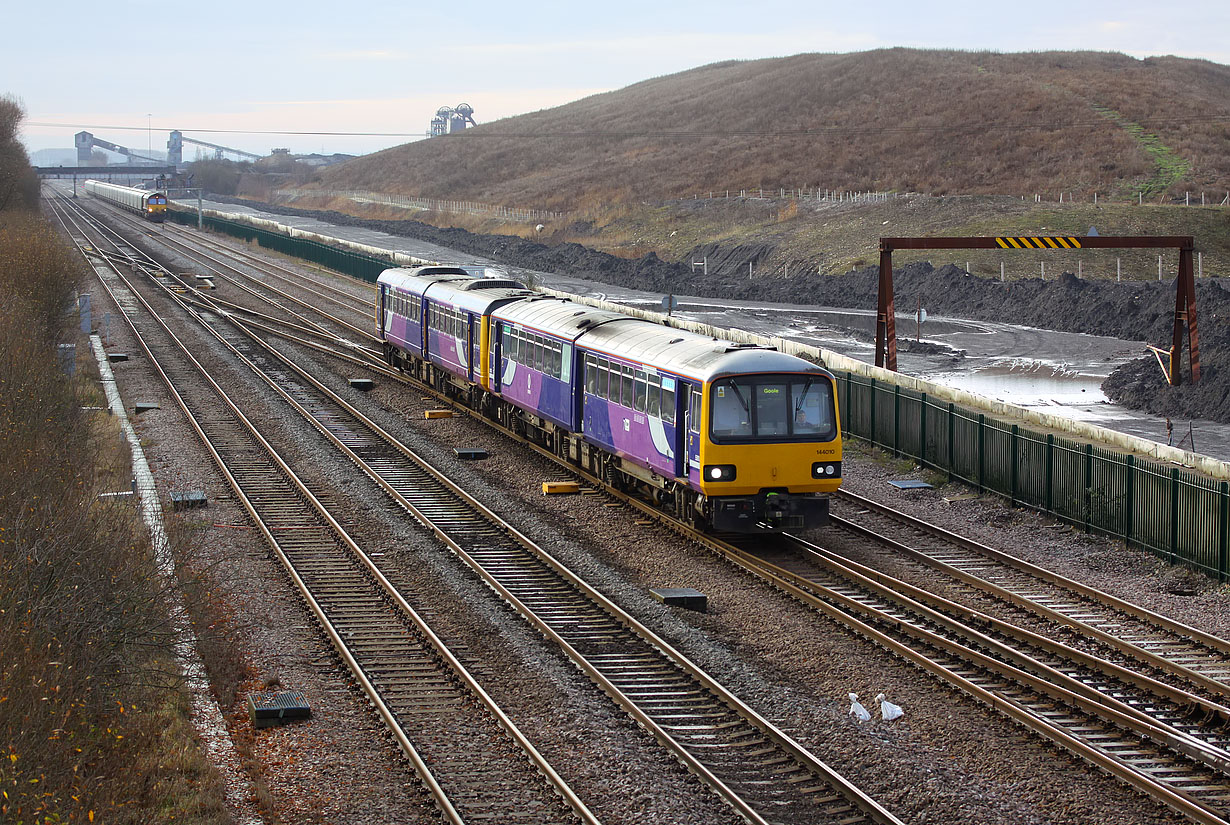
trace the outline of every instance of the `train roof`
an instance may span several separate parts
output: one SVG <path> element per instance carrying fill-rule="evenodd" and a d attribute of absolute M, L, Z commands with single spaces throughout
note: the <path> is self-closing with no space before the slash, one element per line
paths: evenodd
<path fill-rule="evenodd" d="M 704 381 L 728 375 L 750 373 L 820 373 L 822 369 L 812 363 L 769 347 L 737 343 L 628 318 L 630 323 L 603 325 L 585 333 L 578 342 L 578 346 L 615 357 L 651 365 L 659 369 Z"/>
<path fill-rule="evenodd" d="M 588 330 L 600 324 L 632 320 L 628 316 L 612 311 L 592 308 L 563 298 L 541 295 L 536 295 L 526 300 L 504 306 L 492 313 L 497 320 L 510 321 L 571 342 Z"/>
<path fill-rule="evenodd" d="M 442 281 L 473 280 L 477 277 L 458 267 L 433 266 L 414 268 L 392 268 L 384 270 L 378 278 L 377 283 L 421 295 L 431 284 Z"/>
<path fill-rule="evenodd" d="M 489 305 L 489 301 L 482 298 L 471 300 L 448 296 L 460 292 L 483 292 L 488 300 L 497 290 L 512 291 L 526 295 L 530 294 L 523 284 L 502 274 L 496 277 L 477 275 L 468 268 L 448 266 L 426 266 L 411 269 L 405 268 L 387 269 L 378 277 L 378 283 L 421 296 L 425 295 L 429 288 L 442 284 L 449 284 L 449 290 L 442 292 L 440 286 L 432 290 L 432 297 L 471 309 L 475 306 Z"/>
<path fill-rule="evenodd" d="M 574 343 L 583 348 L 617 358 L 640 363 L 699 380 L 709 380 L 731 374 L 777 372 L 798 373 L 821 373 L 824 369 L 804 360 L 772 348 L 733 342 L 700 335 L 607 310 L 591 308 L 565 299 L 542 296 L 505 305 L 492 312 L 495 319 L 514 322 Z"/>

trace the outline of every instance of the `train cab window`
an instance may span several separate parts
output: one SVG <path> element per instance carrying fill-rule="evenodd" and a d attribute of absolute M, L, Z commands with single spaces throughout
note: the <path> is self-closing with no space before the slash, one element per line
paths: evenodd
<path fill-rule="evenodd" d="M 737 382 L 728 379 L 715 382 L 711 398 L 712 416 L 712 432 L 715 438 L 722 437 L 744 437 L 752 435 L 751 412 L 752 407 L 747 395 L 748 387 L 740 387 Z"/>
<path fill-rule="evenodd" d="M 712 408 L 711 431 L 715 442 L 805 441 L 828 440 L 836 435 L 832 384 L 822 376 L 783 375 L 769 376 L 757 375 L 721 379 L 714 382 L 711 399 Z"/>
<path fill-rule="evenodd" d="M 702 407 L 701 396 L 699 389 L 694 388 L 689 396 L 688 417 L 688 423 L 690 431 L 699 433 L 701 428 L 700 424 Z"/>
<path fill-rule="evenodd" d="M 787 435 L 791 419 L 789 401 L 790 394 L 788 386 L 783 384 L 756 384 L 754 396 L 756 408 L 756 431 L 758 435 Z"/>
<path fill-rule="evenodd" d="M 825 379 L 794 384 L 792 388 L 792 409 L 794 417 L 793 432 L 799 435 L 826 435 L 834 429 L 833 414 L 829 384 Z"/>
<path fill-rule="evenodd" d="M 638 370 L 635 374 L 633 409 L 637 412 L 647 412 L 647 400 L 648 394 L 646 374 Z"/>

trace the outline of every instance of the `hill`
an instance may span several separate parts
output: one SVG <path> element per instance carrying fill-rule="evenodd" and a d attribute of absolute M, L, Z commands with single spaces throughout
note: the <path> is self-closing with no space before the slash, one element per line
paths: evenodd
<path fill-rule="evenodd" d="M 795 187 L 972 194 L 1074 193 L 1077 197 L 1152 198 L 1189 191 L 1230 191 L 1230 66 L 1173 57 L 1138 59 L 1115 53 L 1055 52 L 1013 54 L 893 49 L 849 54 L 807 54 L 784 58 L 718 63 L 644 82 L 551 109 L 498 121 L 444 137 L 403 145 L 323 171 L 320 185 L 565 210 L 640 200 L 661 200 L 730 189 Z"/>

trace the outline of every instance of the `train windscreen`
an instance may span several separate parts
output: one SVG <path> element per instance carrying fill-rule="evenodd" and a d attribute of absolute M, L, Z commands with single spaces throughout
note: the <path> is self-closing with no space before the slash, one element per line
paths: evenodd
<path fill-rule="evenodd" d="M 713 383 L 711 393 L 711 436 L 714 443 L 744 443 L 798 441 L 828 441 L 836 436 L 836 419 L 832 385 L 826 377 L 819 375 L 750 375 L 720 379 Z"/>

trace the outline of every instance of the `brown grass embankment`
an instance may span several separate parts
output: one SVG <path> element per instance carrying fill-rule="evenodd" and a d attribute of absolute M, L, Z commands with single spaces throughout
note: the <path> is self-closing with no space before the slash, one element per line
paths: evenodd
<path fill-rule="evenodd" d="M 1093 52 L 1000 53 L 891 49 L 849 54 L 808 54 L 754 61 L 729 61 L 646 81 L 551 109 L 493 122 L 455 135 L 403 145 L 321 171 L 322 186 L 571 211 L 598 195 L 606 202 L 660 201 L 712 190 L 814 186 L 836 189 L 963 194 L 1073 193 L 1131 198 L 1138 192 L 1226 191 L 1230 184 L 1225 148 L 1230 107 L 1230 66 L 1177 58 L 1136 59 L 1120 54 Z"/>
<path fill-rule="evenodd" d="M 67 311 L 84 266 L 46 223 L 32 213 L 0 212 L 0 790 L 0 822 L 147 822 L 172 818 L 209 824 L 227 822 L 216 775 L 195 746 L 171 651 L 174 636 L 169 622 L 164 580 L 157 571 L 143 526 L 131 505 L 101 503 L 98 496 L 128 482 L 123 468 L 126 448 L 113 421 L 81 407 L 103 403 L 87 349 L 81 347 L 79 378 L 69 379 L 57 366 L 57 344 L 77 339 Z"/>

